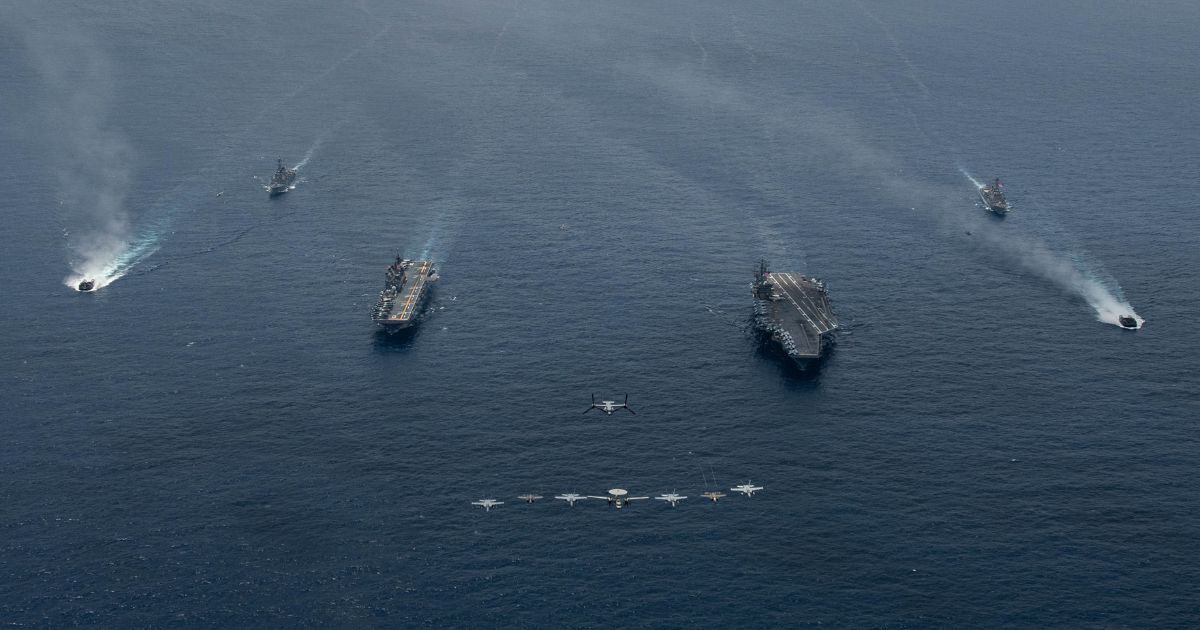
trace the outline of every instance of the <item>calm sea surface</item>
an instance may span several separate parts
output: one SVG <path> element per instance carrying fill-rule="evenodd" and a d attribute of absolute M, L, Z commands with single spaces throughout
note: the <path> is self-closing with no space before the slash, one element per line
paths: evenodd
<path fill-rule="evenodd" d="M 1195 627 L 1200 624 L 1200 365 L 1197 211 L 1200 164 L 1200 8 L 1192 2 L 717 2 L 237 2 L 21 2 L 0 8 L 0 317 L 0 622 L 20 627 L 258 626 Z M 818 377 L 801 376 L 746 335 L 751 274 L 758 259 L 825 279 L 845 331 Z M 424 323 L 406 338 L 378 336 L 368 317 L 391 256 L 433 256 L 443 273 Z M 597 494 L 613 487 L 691 495 L 675 510 L 652 500 L 618 512 L 595 502 L 518 504 L 522 492 Z M 118 234 L 109 286 L 85 295 L 65 286 L 106 232 Z M 979 207 L 974 182 L 1001 177 L 1015 210 L 1001 222 Z M 297 189 L 273 200 L 261 189 L 278 156 L 301 169 Z M 637 415 L 581 415 L 591 395 L 628 396 Z M 701 503 L 699 493 L 751 480 L 767 489 L 754 497 Z M 1099 321 L 1127 302 L 1147 324 L 1136 333 Z M 468 502 L 486 496 L 508 502 L 487 514 Z"/>

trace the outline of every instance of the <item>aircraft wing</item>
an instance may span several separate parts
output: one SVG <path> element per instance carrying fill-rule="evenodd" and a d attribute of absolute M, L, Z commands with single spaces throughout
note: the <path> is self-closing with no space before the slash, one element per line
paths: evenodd
<path fill-rule="evenodd" d="M 586 497 L 581 497 L 584 498 L 593 499 L 597 499 L 609 501 L 612 500 L 612 497 L 600 496 L 587 495 Z"/>
<path fill-rule="evenodd" d="M 624 499 L 625 501 L 642 500 L 650 499 L 650 497 L 646 496 L 642 496 L 638 497 L 625 497 Z"/>

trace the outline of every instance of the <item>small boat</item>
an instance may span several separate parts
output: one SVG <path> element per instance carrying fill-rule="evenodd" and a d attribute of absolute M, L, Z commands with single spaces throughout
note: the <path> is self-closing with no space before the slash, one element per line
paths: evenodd
<path fill-rule="evenodd" d="M 1123 315 L 1118 317 L 1118 322 L 1121 327 L 1128 329 L 1133 329 L 1135 330 L 1139 328 L 1139 323 L 1135 318 L 1129 315 Z"/>
<path fill-rule="evenodd" d="M 92 291 L 95 287 L 95 281 L 91 279 L 84 279 L 79 283 L 77 287 L 79 291 L 83 292 L 87 292 Z"/>

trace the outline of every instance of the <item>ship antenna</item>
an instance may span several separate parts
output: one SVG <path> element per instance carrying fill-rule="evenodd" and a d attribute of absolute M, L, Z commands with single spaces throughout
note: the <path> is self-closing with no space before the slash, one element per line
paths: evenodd
<path fill-rule="evenodd" d="M 764 257 L 763 259 L 760 259 L 760 266 L 756 275 L 756 280 L 760 282 L 764 281 L 766 276 L 768 272 L 768 267 Z"/>

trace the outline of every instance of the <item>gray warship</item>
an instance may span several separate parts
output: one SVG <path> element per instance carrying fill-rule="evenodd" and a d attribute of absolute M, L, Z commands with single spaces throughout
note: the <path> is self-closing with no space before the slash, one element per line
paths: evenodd
<path fill-rule="evenodd" d="M 819 280 L 788 272 L 770 272 L 764 259 L 756 270 L 752 291 L 755 300 L 753 326 L 763 339 L 777 345 L 802 371 L 816 368 L 834 341 L 834 335 L 839 326 L 831 306 L 824 284 Z"/>
<path fill-rule="evenodd" d="M 276 196 L 284 193 L 290 190 L 297 174 L 295 170 L 287 168 L 283 163 L 281 159 L 278 159 L 278 166 L 267 188 L 270 196 Z"/>
<path fill-rule="evenodd" d="M 439 279 L 431 261 L 414 261 L 397 256 L 395 262 L 387 268 L 385 286 L 373 311 L 373 321 L 388 333 L 398 332 L 414 325 L 418 318 L 430 292 L 430 285 Z"/>
<path fill-rule="evenodd" d="M 999 216 L 1005 216 L 1009 208 L 1009 205 L 1003 192 L 1000 180 L 997 177 L 992 184 L 982 186 L 979 190 L 980 197 L 985 205 L 990 211 Z"/>

